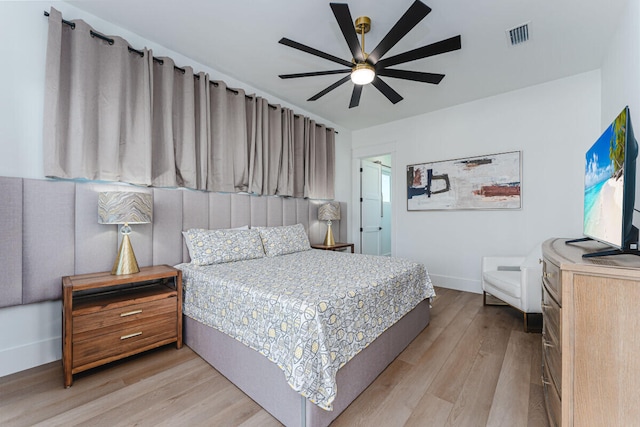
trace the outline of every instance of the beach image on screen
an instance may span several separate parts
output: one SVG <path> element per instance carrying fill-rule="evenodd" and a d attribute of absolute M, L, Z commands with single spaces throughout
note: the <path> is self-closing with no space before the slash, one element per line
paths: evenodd
<path fill-rule="evenodd" d="M 622 228 L 623 214 L 624 152 L 626 115 L 624 111 L 607 129 L 586 154 L 584 209 L 584 235 L 620 247 L 622 243 Z"/>

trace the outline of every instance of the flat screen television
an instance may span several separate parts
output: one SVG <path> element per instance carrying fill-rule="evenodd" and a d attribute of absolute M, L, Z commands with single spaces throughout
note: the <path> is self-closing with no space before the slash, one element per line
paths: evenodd
<path fill-rule="evenodd" d="M 639 255 L 638 246 L 638 229 L 632 225 L 635 200 L 636 174 L 636 160 L 638 153 L 638 144 L 634 137 L 630 117 L 629 108 L 625 107 L 586 153 L 585 160 L 584 195 L 583 234 L 588 238 L 579 240 L 596 240 L 614 248 L 608 250 L 585 254 L 583 257 L 591 257 L 621 254 L 625 253 Z"/>

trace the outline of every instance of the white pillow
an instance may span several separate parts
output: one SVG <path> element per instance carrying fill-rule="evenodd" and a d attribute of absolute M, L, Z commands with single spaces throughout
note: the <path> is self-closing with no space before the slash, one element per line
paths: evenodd
<path fill-rule="evenodd" d="M 305 230 L 302 224 L 295 224 L 297 225 L 258 228 L 266 256 L 270 257 L 297 252 L 311 249 L 309 240 Z"/>
<path fill-rule="evenodd" d="M 183 233 L 192 263 L 196 265 L 204 265 L 259 258 L 265 255 L 260 235 L 257 230 L 243 229 L 221 229 L 217 230 L 195 229 L 191 229 L 184 232 Z"/>

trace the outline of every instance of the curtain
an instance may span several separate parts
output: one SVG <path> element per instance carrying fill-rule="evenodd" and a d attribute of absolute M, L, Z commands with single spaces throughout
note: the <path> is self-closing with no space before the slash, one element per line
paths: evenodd
<path fill-rule="evenodd" d="M 196 157 L 196 165 L 195 163 L 196 174 L 195 178 L 196 182 L 196 186 L 191 188 L 202 190 L 207 190 L 208 174 L 209 142 L 210 141 L 211 121 L 209 112 L 210 104 L 210 94 L 209 89 L 210 83 L 208 75 L 200 71 L 198 78 L 194 81 L 195 91 L 195 114 L 196 132 L 194 141 L 185 141 L 184 144 L 189 145 L 193 145 Z"/>
<path fill-rule="evenodd" d="M 50 14 L 50 20 L 46 64 L 45 112 L 43 130 L 45 176 L 68 178 L 82 178 L 95 180 L 123 181 L 137 184 L 152 185 L 151 108 L 151 51 L 144 49 L 141 55 L 129 52 L 127 41 L 117 37 L 111 37 L 113 44 L 91 35 L 92 28 L 80 20 L 74 21 L 75 29 L 62 24 L 62 15 L 52 7 Z"/>
<path fill-rule="evenodd" d="M 224 82 L 219 81 L 210 85 L 210 107 L 211 124 L 208 177 L 206 190 L 226 192 L 238 192 L 247 191 L 249 179 L 248 155 L 245 98 L 244 90 L 229 90 Z"/>
<path fill-rule="evenodd" d="M 47 51 L 44 132 L 45 175 L 51 177 L 114 181 L 161 187 L 181 187 L 220 192 L 247 192 L 259 195 L 271 195 L 333 199 L 335 148 L 334 131 L 278 105 L 271 105 L 262 97 L 245 95 L 243 90 L 230 88 L 222 81 L 211 81 L 206 73 L 195 73 L 191 67 L 178 68 L 171 58 L 153 58 L 151 50 L 134 50 L 120 37 L 101 38 L 91 35 L 92 29 L 84 21 L 74 20 L 75 28 L 63 23 L 61 14 L 51 7 Z"/>
<path fill-rule="evenodd" d="M 269 105 L 266 99 L 257 96 L 247 97 L 246 102 L 249 156 L 249 192 L 260 195 L 294 196 L 294 115 L 292 110 L 276 105 Z"/>
<path fill-rule="evenodd" d="M 203 190 L 207 190 L 208 144 L 210 137 L 209 96 L 209 79 L 205 74 L 194 75 L 192 67 L 177 68 L 171 58 L 161 58 L 153 62 L 152 137 L 153 158 L 152 162 L 153 186 L 162 187 L 183 187 Z"/>
<path fill-rule="evenodd" d="M 268 113 L 269 106 L 267 100 L 263 98 L 255 96 L 246 98 L 246 103 L 247 127 L 249 151 L 249 184 L 248 192 L 253 194 L 262 195 L 263 193 L 265 171 L 264 170 L 264 154 L 268 149 L 268 122 L 269 118 Z"/>
<path fill-rule="evenodd" d="M 293 197 L 301 198 L 305 197 L 306 178 L 305 151 L 306 120 L 303 116 L 295 115 L 293 121 L 293 130 L 294 134 L 293 143 L 293 165 Z"/>
<path fill-rule="evenodd" d="M 305 198 L 320 199 L 334 199 L 335 156 L 335 132 L 331 129 L 327 130 L 326 126 L 317 124 L 312 120 L 305 117 L 303 126 L 304 136 L 304 188 L 303 193 Z"/>
<path fill-rule="evenodd" d="M 293 196 L 294 172 L 295 167 L 294 162 L 294 139 L 295 135 L 294 130 L 294 115 L 293 111 L 287 108 L 281 108 L 281 116 L 282 152 L 280 160 L 280 166 L 276 194 L 283 196 Z"/>

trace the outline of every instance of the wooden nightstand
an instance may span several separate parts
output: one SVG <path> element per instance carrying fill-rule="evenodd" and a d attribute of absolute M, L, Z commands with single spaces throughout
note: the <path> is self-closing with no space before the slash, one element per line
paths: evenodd
<path fill-rule="evenodd" d="M 63 353 L 64 387 L 70 387 L 73 381 L 73 374 L 135 354 L 174 342 L 177 348 L 182 348 L 182 271 L 166 265 L 141 268 L 140 273 L 125 275 L 112 275 L 106 272 L 63 277 Z"/>
<path fill-rule="evenodd" d="M 351 253 L 354 253 L 354 244 L 352 243 L 336 243 L 333 245 L 315 244 L 311 244 L 311 247 L 315 249 L 330 250 L 335 251 L 339 251 L 346 248 L 350 248 L 351 249 Z"/>

